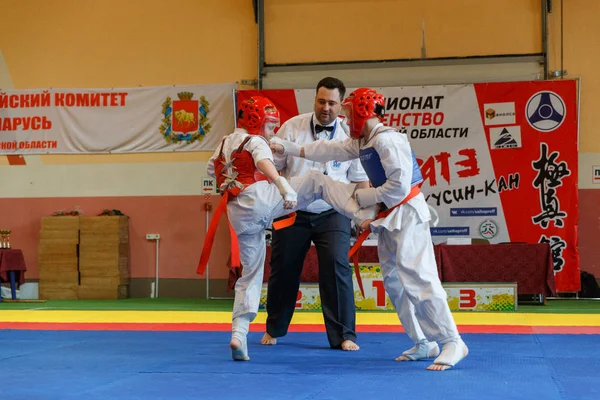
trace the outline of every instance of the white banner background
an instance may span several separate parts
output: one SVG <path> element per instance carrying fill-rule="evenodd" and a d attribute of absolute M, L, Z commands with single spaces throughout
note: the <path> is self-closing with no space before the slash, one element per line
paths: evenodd
<path fill-rule="evenodd" d="M 445 242 L 448 236 L 456 236 L 477 237 L 480 223 L 486 218 L 470 216 L 459 216 L 451 214 L 451 208 L 488 208 L 494 211 L 493 217 L 498 229 L 496 236 L 489 241 L 496 243 L 510 240 L 498 192 L 486 189 L 494 177 L 494 173 L 478 102 L 473 85 L 447 85 L 443 86 L 386 87 L 377 89 L 386 99 L 386 105 L 390 105 L 390 100 L 397 99 L 386 111 L 385 124 L 400 129 L 407 134 L 416 156 L 428 162 L 431 168 L 422 167 L 424 178 L 434 176 L 435 184 L 428 178 L 422 188 L 430 205 L 436 209 L 440 218 L 439 230 L 434 229 L 433 242 L 438 243 Z M 301 89 L 294 91 L 299 112 L 313 112 L 314 89 Z M 476 160 L 476 170 L 464 177 L 464 171 L 469 170 L 468 163 Z M 466 196 L 467 190 L 473 184 L 476 190 L 473 196 Z M 458 200 L 447 195 L 448 191 L 458 194 Z M 444 192 L 451 201 L 448 205 L 442 198 Z M 429 175 L 424 174 L 426 170 L 431 171 Z M 347 93 L 351 92 L 354 88 L 348 88 Z M 429 129 L 436 130 L 433 135 Z"/>
<path fill-rule="evenodd" d="M 484 218 L 478 217 L 453 215 L 449 210 L 457 208 L 497 208 L 496 213 L 493 217 L 498 227 L 497 235 L 493 239 L 489 238 L 492 242 L 510 241 L 499 193 L 485 188 L 495 178 L 488 145 L 473 85 L 450 85 L 445 86 L 410 87 L 398 88 L 381 88 L 381 93 L 388 99 L 399 98 L 398 106 L 386 111 L 386 124 L 406 131 L 416 156 L 430 163 L 431 168 L 421 167 L 424 177 L 435 177 L 435 183 L 430 179 L 426 179 L 422 189 L 430 205 L 438 211 L 440 219 L 439 234 L 435 235 L 436 229 L 432 230 L 434 243 L 439 243 L 454 235 L 447 229 L 457 228 L 462 229 L 468 227 L 470 231 L 456 236 L 477 237 L 479 225 Z M 439 124 L 423 122 L 429 118 L 436 119 L 435 114 L 443 115 L 443 123 Z M 476 167 L 466 176 L 460 176 L 463 172 L 471 169 L 470 164 L 476 160 Z M 467 188 L 473 185 L 476 189 L 472 196 L 467 195 Z M 445 196 L 450 203 L 441 198 L 450 191 L 459 197 Z M 436 131 L 435 135 L 430 135 L 430 129 Z M 443 153 L 449 157 L 439 157 Z"/>
<path fill-rule="evenodd" d="M 160 152 L 214 150 L 223 136 L 232 132 L 234 128 L 233 95 L 235 84 L 99 89 L 48 89 L 14 90 L 0 92 L 0 154 L 56 154 Z"/>

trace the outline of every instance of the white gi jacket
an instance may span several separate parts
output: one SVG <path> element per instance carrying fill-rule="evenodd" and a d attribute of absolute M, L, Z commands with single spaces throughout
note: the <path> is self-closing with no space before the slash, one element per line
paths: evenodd
<path fill-rule="evenodd" d="M 304 150 L 306 158 L 322 161 L 334 158 L 341 160 L 350 160 L 359 158 L 359 151 L 364 148 L 373 147 L 379 156 L 386 175 L 386 182 L 380 187 L 367 189 L 374 191 L 377 202 L 384 203 L 387 208 L 391 208 L 402 201 L 411 192 L 411 182 L 413 165 L 411 148 L 406 135 L 402 134 L 391 128 L 378 124 L 374 128 L 367 142 L 350 138 L 344 141 L 316 142 L 304 145 Z M 386 218 L 374 221 L 371 225 L 373 232 L 383 228 L 392 231 L 401 227 L 402 207 L 409 206 L 414 208 L 422 222 L 430 221 L 431 217 L 428 207 L 423 195 L 419 194 L 405 204 L 393 210 Z"/>

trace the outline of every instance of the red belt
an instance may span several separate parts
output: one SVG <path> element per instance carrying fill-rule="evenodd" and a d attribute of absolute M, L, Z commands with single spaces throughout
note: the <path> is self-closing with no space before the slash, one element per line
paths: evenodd
<path fill-rule="evenodd" d="M 242 189 L 235 187 L 225 191 L 215 210 L 215 212 L 206 235 L 201 255 L 197 269 L 198 274 L 203 275 L 209 260 L 215 237 L 219 221 L 223 213 L 227 214 L 227 204 L 230 199 L 241 193 Z M 239 245 L 236 234 L 228 220 L 228 222 L 231 240 L 231 267 L 240 267 Z"/>
<path fill-rule="evenodd" d="M 272 223 L 273 229 L 278 230 L 286 228 L 294 224 L 296 219 L 296 212 L 292 212 L 281 219 Z"/>
<path fill-rule="evenodd" d="M 364 242 L 371 232 L 370 228 L 368 228 L 362 232 L 355 243 L 350 250 L 348 254 L 348 258 L 352 258 L 354 266 L 355 273 L 358 285 L 362 294 L 363 298 L 365 297 L 364 290 L 358 264 L 358 251 Z M 409 194 L 399 203 L 391 208 L 381 212 L 376 215 L 375 220 L 381 219 L 386 217 L 395 209 L 401 205 L 407 202 L 419 194 L 420 190 L 418 186 L 413 186 Z"/>
<path fill-rule="evenodd" d="M 218 204 L 206 235 L 201 255 L 197 269 L 198 274 L 203 275 L 209 260 L 215 237 L 219 221 L 223 213 L 227 214 L 227 204 L 229 200 L 241 193 L 242 189 L 235 187 L 234 188 L 226 190 Z M 239 244 L 237 236 L 230 222 L 228 221 L 231 243 L 231 260 L 230 264 L 232 268 L 240 267 L 240 259 Z M 296 212 L 288 214 L 287 218 L 274 222 L 272 227 L 276 230 L 282 229 L 290 226 L 294 224 L 296 217 Z"/>

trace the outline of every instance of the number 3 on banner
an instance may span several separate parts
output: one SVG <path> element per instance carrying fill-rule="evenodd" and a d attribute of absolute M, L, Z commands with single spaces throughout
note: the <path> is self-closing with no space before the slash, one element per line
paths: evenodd
<path fill-rule="evenodd" d="M 459 308 L 474 308 L 477 304 L 476 298 L 475 297 L 476 293 L 475 290 L 469 289 L 461 289 L 459 293 L 460 293 L 460 297 Z"/>

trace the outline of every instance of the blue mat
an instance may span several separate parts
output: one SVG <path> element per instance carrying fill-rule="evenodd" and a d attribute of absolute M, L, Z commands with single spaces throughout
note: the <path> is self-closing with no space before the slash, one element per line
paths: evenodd
<path fill-rule="evenodd" d="M 525 335 L 463 334 L 472 354 L 453 370 L 442 372 L 425 371 L 428 362 L 394 362 L 394 358 L 411 345 L 404 334 L 382 333 L 359 334 L 361 349 L 358 353 L 329 350 L 324 333 L 291 333 L 274 346 L 260 346 L 261 333 L 249 333 L 250 362 L 231 361 L 228 346 L 230 334 L 225 332 L 27 331 L 0 330 L 0 399 L 83 399 L 87 400 L 140 399 L 357 399 L 492 399 L 600 400 L 600 335 Z"/>

